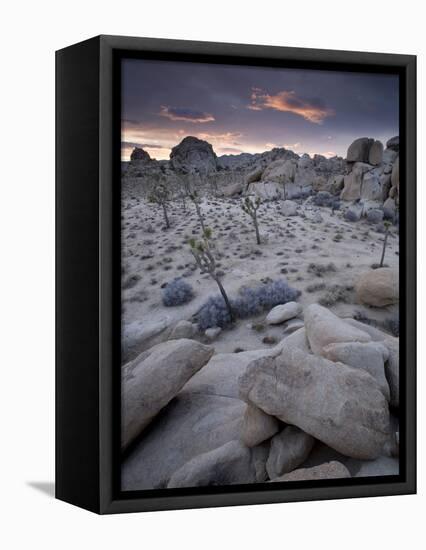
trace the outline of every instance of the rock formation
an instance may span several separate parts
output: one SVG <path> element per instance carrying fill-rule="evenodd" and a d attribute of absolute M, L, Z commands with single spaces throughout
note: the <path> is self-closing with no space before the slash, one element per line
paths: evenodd
<path fill-rule="evenodd" d="M 170 163 L 172 168 L 178 172 L 189 173 L 208 174 L 217 170 L 217 159 L 212 146 L 207 142 L 192 136 L 187 136 L 177 145 L 171 150 L 170 157 Z"/>

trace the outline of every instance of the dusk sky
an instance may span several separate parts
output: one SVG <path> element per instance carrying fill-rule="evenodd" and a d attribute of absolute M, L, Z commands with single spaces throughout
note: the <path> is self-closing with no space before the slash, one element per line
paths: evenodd
<path fill-rule="evenodd" d="M 259 153 L 277 147 L 286 147 L 298 153 L 346 156 L 347 148 L 353 140 L 359 137 L 371 137 L 385 142 L 399 133 L 398 120 L 398 76 L 391 75 L 257 67 L 127 59 L 122 62 L 122 159 L 127 161 L 134 146 L 142 146 L 153 158 L 168 159 L 172 147 L 176 145 L 188 134 L 210 142 L 217 154 Z"/>

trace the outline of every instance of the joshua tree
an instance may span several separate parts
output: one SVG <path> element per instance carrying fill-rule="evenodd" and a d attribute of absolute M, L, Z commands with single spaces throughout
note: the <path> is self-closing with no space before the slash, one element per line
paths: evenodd
<path fill-rule="evenodd" d="M 170 199 L 170 192 L 166 185 L 162 183 L 157 183 L 150 192 L 149 197 L 150 202 L 153 202 L 161 206 L 163 210 L 163 213 L 166 226 L 167 229 L 170 228 L 170 224 L 168 216 L 167 208 L 167 204 Z"/>
<path fill-rule="evenodd" d="M 283 196 L 284 200 L 287 200 L 287 196 L 286 181 L 286 177 L 285 175 L 281 175 L 278 180 L 281 185 L 282 185 L 283 189 Z"/>
<path fill-rule="evenodd" d="M 244 212 L 248 214 L 252 219 L 255 228 L 257 245 L 260 245 L 261 243 L 258 224 L 257 215 L 257 211 L 261 203 L 261 201 L 259 197 L 253 200 L 249 197 L 246 197 L 241 206 Z"/>
<path fill-rule="evenodd" d="M 203 233 L 203 237 L 200 241 L 193 238 L 189 240 L 192 255 L 193 255 L 197 265 L 200 270 L 201 274 L 209 274 L 214 280 L 218 286 L 227 308 L 231 320 L 232 322 L 235 318 L 230 301 L 222 284 L 218 275 L 216 262 L 213 254 L 210 240 L 212 235 L 211 229 L 207 227 Z"/>
<path fill-rule="evenodd" d="M 195 207 L 196 211 L 201 227 L 203 235 L 204 235 L 206 231 L 206 227 L 204 223 L 204 218 L 201 211 L 200 207 L 201 199 L 196 189 L 192 182 L 191 174 L 185 174 L 183 177 L 183 186 L 185 190 L 184 192 L 187 197 L 192 201 Z"/>
<path fill-rule="evenodd" d="M 385 233 L 384 237 L 382 253 L 380 262 L 379 267 L 383 267 L 384 260 L 388 237 L 389 233 L 389 229 L 391 224 L 389 221 L 385 221 L 384 223 L 385 229 Z"/>
<path fill-rule="evenodd" d="M 207 179 L 210 189 L 211 194 L 215 197 L 219 196 L 218 195 L 218 190 L 217 175 L 218 174 L 215 173 L 207 175 Z"/>

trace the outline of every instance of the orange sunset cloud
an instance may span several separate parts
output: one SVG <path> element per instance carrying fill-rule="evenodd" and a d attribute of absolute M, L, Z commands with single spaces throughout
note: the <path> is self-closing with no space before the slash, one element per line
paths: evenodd
<path fill-rule="evenodd" d="M 253 88 L 251 96 L 251 102 L 248 108 L 252 110 L 259 111 L 266 109 L 271 109 L 283 112 L 289 112 L 298 115 L 311 122 L 317 124 L 321 124 L 326 117 L 331 116 L 335 114 L 334 110 L 325 107 L 315 100 L 308 100 L 297 97 L 294 91 L 281 91 L 274 95 L 271 95 L 264 91 L 258 88 Z"/>

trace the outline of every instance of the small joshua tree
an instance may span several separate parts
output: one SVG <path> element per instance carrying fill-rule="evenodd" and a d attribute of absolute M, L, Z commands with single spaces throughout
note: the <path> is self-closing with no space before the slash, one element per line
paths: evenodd
<path fill-rule="evenodd" d="M 284 200 L 287 200 L 287 194 L 286 183 L 286 179 L 285 175 L 281 175 L 278 180 L 279 182 L 282 186 L 283 190 L 283 196 Z"/>
<path fill-rule="evenodd" d="M 164 218 L 167 229 L 170 228 L 170 224 L 168 216 L 167 208 L 167 204 L 170 199 L 170 191 L 164 183 L 157 183 L 153 188 L 149 194 L 149 198 L 150 202 L 156 203 L 162 207 L 163 211 Z"/>
<path fill-rule="evenodd" d="M 257 211 L 261 203 L 261 201 L 259 197 L 253 200 L 249 197 L 246 197 L 241 206 L 242 206 L 243 211 L 251 217 L 255 228 L 257 245 L 260 245 L 261 243 L 259 230 L 257 216 Z"/>
<path fill-rule="evenodd" d="M 213 197 L 217 197 L 218 195 L 218 190 L 217 175 L 218 174 L 214 173 L 206 176 L 209 185 L 210 191 Z"/>
<path fill-rule="evenodd" d="M 384 237 L 382 253 L 380 262 L 379 267 L 383 267 L 384 262 L 385 254 L 387 243 L 389 233 L 389 229 L 391 224 L 389 221 L 385 221 L 384 223 L 385 229 L 385 233 Z"/>
<path fill-rule="evenodd" d="M 202 214 L 200 205 L 201 201 L 201 198 L 198 193 L 193 184 L 193 180 L 194 174 L 186 174 L 183 176 L 183 180 L 182 184 L 185 190 L 185 194 L 193 203 L 195 207 L 198 219 L 200 223 L 203 235 L 204 235 L 206 231 L 206 227 L 204 223 L 204 218 Z"/>
<path fill-rule="evenodd" d="M 217 284 L 227 308 L 231 320 L 232 322 L 235 318 L 230 301 L 222 284 L 218 275 L 216 262 L 214 257 L 210 240 L 211 240 L 212 233 L 211 229 L 207 227 L 203 233 L 203 238 L 200 240 L 190 239 L 189 243 L 191 248 L 191 252 L 202 275 L 203 274 L 208 273 Z"/>

